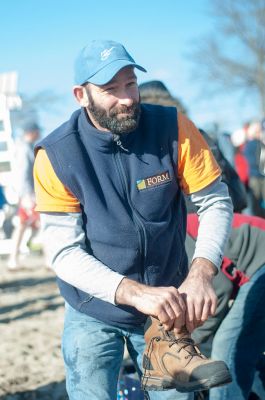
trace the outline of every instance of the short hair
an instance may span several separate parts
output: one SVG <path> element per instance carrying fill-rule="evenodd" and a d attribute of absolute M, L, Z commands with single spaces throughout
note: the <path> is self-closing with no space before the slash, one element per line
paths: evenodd
<path fill-rule="evenodd" d="M 29 121 L 31 122 L 27 122 L 23 125 L 23 129 L 24 133 L 31 132 L 40 131 L 40 127 L 37 122 L 33 122 Z"/>
<path fill-rule="evenodd" d="M 142 103 L 156 104 L 166 106 L 172 106 L 177 107 L 178 110 L 186 114 L 186 109 L 177 98 L 173 97 L 170 92 L 166 86 L 162 81 L 158 80 L 148 81 L 143 83 L 139 85 L 139 90 Z"/>

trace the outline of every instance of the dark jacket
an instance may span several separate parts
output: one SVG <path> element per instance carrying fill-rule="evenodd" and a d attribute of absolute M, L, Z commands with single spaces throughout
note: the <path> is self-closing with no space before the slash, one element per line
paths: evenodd
<path fill-rule="evenodd" d="M 249 173 L 250 177 L 257 177 L 264 178 L 264 170 L 261 170 L 261 164 L 260 166 L 261 159 L 261 155 L 262 147 L 265 147 L 264 146 L 260 140 L 256 139 L 252 139 L 247 141 L 244 147 L 244 154 L 248 162 L 249 168 Z"/>
<path fill-rule="evenodd" d="M 210 317 L 204 324 L 193 332 L 193 337 L 197 343 L 202 343 L 207 341 L 209 337 L 214 335 L 225 316 L 229 310 L 229 301 L 234 293 L 239 289 L 240 285 L 247 281 L 258 269 L 265 265 L 265 253 L 264 249 L 265 239 L 265 220 L 258 217 L 239 214 L 234 214 L 233 223 L 233 228 L 227 243 L 224 253 L 224 260 L 220 271 L 213 281 L 213 285 L 218 299 L 217 306 L 217 310 L 214 317 Z M 188 234 L 186 240 L 186 250 L 190 262 L 194 253 L 198 227 L 198 217 L 194 213 L 188 216 L 187 230 Z M 233 280 L 233 277 L 239 276 L 242 272 L 241 280 L 237 279 Z M 227 271 L 230 271 L 231 276 L 229 280 Z M 225 267 L 224 273 L 221 270 Z"/>
<path fill-rule="evenodd" d="M 186 226 L 186 211 L 182 193 L 178 184 L 176 173 L 177 169 L 178 144 L 177 113 L 175 108 L 142 105 L 139 127 L 134 131 L 121 137 L 119 142 L 112 133 L 99 131 L 90 124 L 84 109 L 75 112 L 70 120 L 44 139 L 39 145 L 45 149 L 59 179 L 75 196 L 80 201 L 87 242 L 87 251 L 112 269 L 134 280 L 153 286 L 166 286 L 173 285 L 178 287 L 187 274 L 187 259 L 184 246 Z M 102 321 L 122 327 L 134 326 L 145 321 L 145 316 L 132 307 L 124 306 L 116 306 L 93 297 L 58 279 L 60 289 L 67 302 L 76 309 Z"/>

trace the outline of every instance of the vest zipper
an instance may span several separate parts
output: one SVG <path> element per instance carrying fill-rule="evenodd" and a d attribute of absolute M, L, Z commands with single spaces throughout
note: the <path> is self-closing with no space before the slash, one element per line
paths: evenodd
<path fill-rule="evenodd" d="M 121 155 L 119 149 L 115 145 L 114 159 L 115 159 L 122 186 L 126 195 L 127 201 L 130 208 L 132 212 L 132 218 L 138 234 L 139 239 L 139 243 L 141 258 L 141 274 L 143 283 L 147 283 L 145 279 L 144 272 L 144 267 L 145 259 L 147 252 L 147 241 L 145 229 L 138 212 L 134 207 L 130 198 L 129 193 L 126 176 L 122 163 L 121 159 Z"/>

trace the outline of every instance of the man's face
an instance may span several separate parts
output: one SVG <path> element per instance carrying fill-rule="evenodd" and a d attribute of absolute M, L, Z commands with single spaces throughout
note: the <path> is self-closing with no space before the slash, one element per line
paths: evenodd
<path fill-rule="evenodd" d="M 88 84 L 85 87 L 86 92 L 88 99 L 87 111 L 94 125 L 99 129 L 119 134 L 131 132 L 137 128 L 140 116 L 140 101 L 137 80 L 132 67 L 126 67 L 117 73 L 114 78 L 110 82 L 103 86 L 99 86 Z"/>

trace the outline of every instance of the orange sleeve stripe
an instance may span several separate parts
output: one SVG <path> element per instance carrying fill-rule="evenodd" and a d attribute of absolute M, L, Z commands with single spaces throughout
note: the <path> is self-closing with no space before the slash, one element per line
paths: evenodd
<path fill-rule="evenodd" d="M 61 182 L 58 178 L 44 149 L 40 149 L 36 156 L 33 173 L 36 199 L 36 211 L 43 212 L 80 212 L 80 203 L 74 196 Z"/>
<path fill-rule="evenodd" d="M 178 175 L 181 187 L 185 194 L 189 194 L 194 193 L 206 187 L 217 179 L 221 174 L 221 170 L 212 154 L 206 141 L 195 126 L 185 115 L 178 113 L 179 142 L 178 151 Z"/>
<path fill-rule="evenodd" d="M 206 142 L 196 127 L 187 117 L 178 112 L 179 141 L 178 152 L 178 173 L 179 181 L 184 193 L 189 194 L 196 192 L 206 187 L 219 177 L 221 173 L 220 169 L 209 148 Z M 80 212 L 80 203 L 75 197 L 62 183 L 57 176 L 44 149 L 40 149 L 37 154 L 34 165 L 34 180 L 36 199 L 36 211 L 43 212 Z"/>

